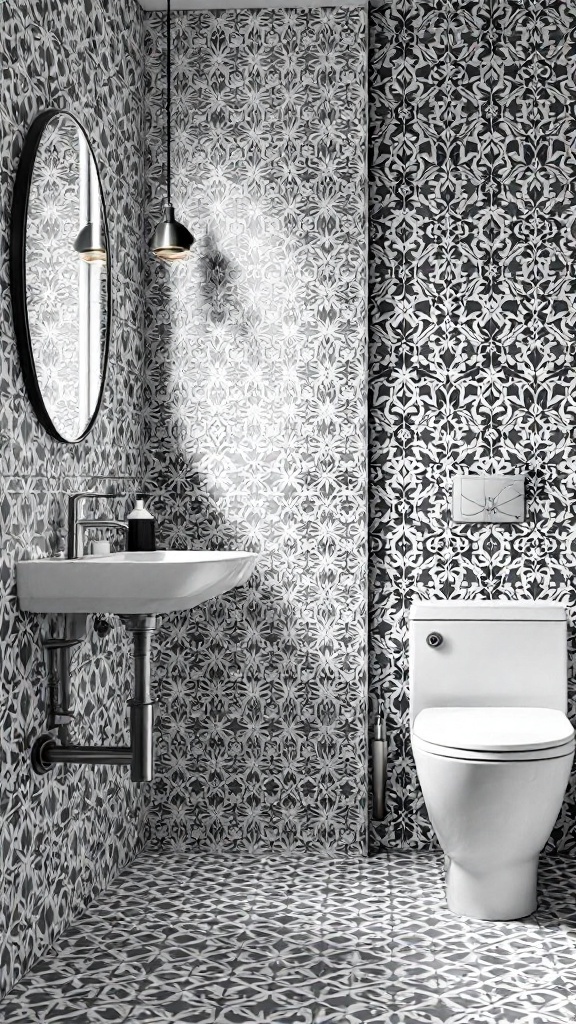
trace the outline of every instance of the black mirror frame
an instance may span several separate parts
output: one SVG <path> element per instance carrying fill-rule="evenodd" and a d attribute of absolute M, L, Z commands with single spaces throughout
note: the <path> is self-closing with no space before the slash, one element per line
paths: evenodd
<path fill-rule="evenodd" d="M 112 305 L 111 284 L 111 255 L 106 206 L 98 166 L 91 143 L 84 127 L 76 117 L 65 109 L 49 108 L 36 116 L 28 129 L 18 166 L 14 186 L 11 220 L 10 255 L 10 288 L 14 327 L 26 391 L 38 420 L 50 436 L 65 444 L 77 444 L 84 440 L 93 428 L 101 407 L 107 376 L 110 342 Z M 42 135 L 47 125 L 58 117 L 64 117 L 71 119 L 83 133 L 96 169 L 102 210 L 102 224 L 107 253 L 106 268 L 107 305 L 106 324 L 100 391 L 94 411 L 86 427 L 80 436 L 72 440 L 61 435 L 55 426 L 46 408 L 38 382 L 31 342 L 26 295 L 26 230 L 30 189 L 36 157 Z"/>

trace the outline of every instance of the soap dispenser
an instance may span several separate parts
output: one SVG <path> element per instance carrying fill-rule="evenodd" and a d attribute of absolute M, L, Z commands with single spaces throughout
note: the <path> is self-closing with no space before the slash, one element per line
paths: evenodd
<path fill-rule="evenodd" d="M 134 509 L 127 517 L 128 527 L 128 536 L 127 551 L 154 551 L 156 547 L 155 542 L 155 521 L 153 515 L 145 508 L 143 499 L 137 498 Z"/>

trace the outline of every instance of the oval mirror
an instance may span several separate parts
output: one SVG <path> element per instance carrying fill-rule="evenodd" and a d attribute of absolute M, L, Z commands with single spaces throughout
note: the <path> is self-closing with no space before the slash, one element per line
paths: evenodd
<path fill-rule="evenodd" d="M 70 113 L 47 109 L 34 120 L 26 137 L 16 177 L 12 215 L 11 250 L 11 290 L 15 329 L 26 388 L 39 421 L 54 438 L 74 444 L 86 436 L 94 424 L 102 398 L 107 366 L 110 328 L 110 252 L 106 216 L 98 170 L 88 138 L 80 123 Z"/>

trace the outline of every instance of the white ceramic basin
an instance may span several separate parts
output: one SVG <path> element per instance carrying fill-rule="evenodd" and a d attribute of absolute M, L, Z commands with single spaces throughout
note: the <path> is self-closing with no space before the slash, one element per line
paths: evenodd
<path fill-rule="evenodd" d="M 156 551 L 152 552 L 125 552 L 70 560 L 59 558 L 22 561 L 16 565 L 18 599 L 23 610 L 42 612 L 97 612 L 127 615 L 164 613 L 188 609 L 204 601 L 244 583 L 252 573 L 258 556 L 254 553 L 238 551 Z"/>

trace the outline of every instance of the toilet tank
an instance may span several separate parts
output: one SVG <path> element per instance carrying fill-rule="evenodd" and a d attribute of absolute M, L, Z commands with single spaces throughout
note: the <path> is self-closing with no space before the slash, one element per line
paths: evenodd
<path fill-rule="evenodd" d="M 561 603 L 549 601 L 415 600 L 410 609 L 409 682 L 411 723 L 422 708 L 445 706 L 515 706 L 552 708 L 567 713 L 567 639 L 566 610 Z M 434 647 L 434 633 L 441 641 Z"/>

